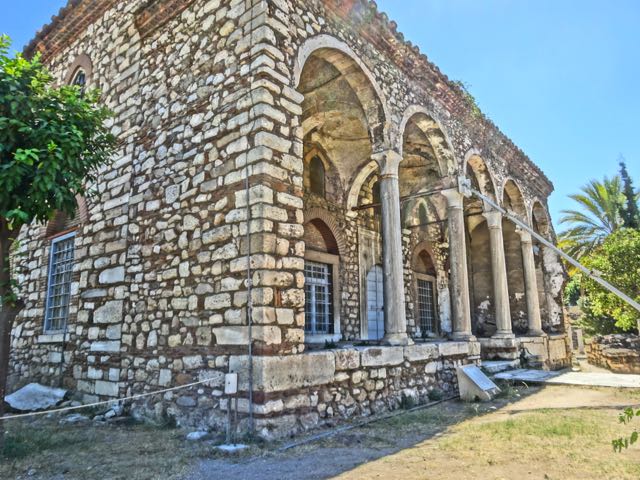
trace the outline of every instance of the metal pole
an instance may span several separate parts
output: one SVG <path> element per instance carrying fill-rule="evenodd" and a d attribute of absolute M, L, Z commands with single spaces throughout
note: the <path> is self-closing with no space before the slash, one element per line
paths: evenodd
<path fill-rule="evenodd" d="M 508 219 L 521 228 L 529 233 L 541 243 L 555 252 L 568 262 L 577 268 L 594 281 L 620 298 L 634 308 L 640 312 L 640 304 L 610 283 L 603 279 L 598 272 L 591 270 L 558 248 L 551 242 L 536 232 L 517 217 L 513 215 L 499 205 L 490 198 L 478 191 L 472 188 L 471 183 L 467 178 L 461 175 L 458 179 L 458 189 L 464 196 L 468 198 L 474 195 L 501 213 Z M 423 196 L 427 196 L 443 190 L 433 190 L 402 198 L 403 200 Z M 358 209 L 371 208 L 371 206 L 354 207 L 354 210 Z"/>
<path fill-rule="evenodd" d="M 465 190 L 476 196 L 500 212 L 507 218 L 521 228 L 528 232 L 541 243 L 555 252 L 567 261 L 603 287 L 610 291 L 640 312 L 640 304 L 611 284 L 600 277 L 599 273 L 584 266 L 579 262 L 558 248 L 551 242 L 535 231 L 519 219 L 500 206 L 490 198 L 470 187 L 468 183 L 461 186 L 462 193 L 465 194 Z"/>

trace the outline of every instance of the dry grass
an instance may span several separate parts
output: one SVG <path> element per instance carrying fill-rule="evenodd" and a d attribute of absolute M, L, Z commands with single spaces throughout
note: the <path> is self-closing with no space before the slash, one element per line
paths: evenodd
<path fill-rule="evenodd" d="M 174 429 L 144 425 L 97 425 L 92 423 L 60 426 L 55 420 L 39 420 L 34 422 L 14 421 L 9 425 L 4 457 L 0 459 L 0 478 L 6 479 L 15 478 L 44 479 L 56 478 L 73 479 L 97 478 L 104 479 L 127 479 L 136 480 L 156 478 L 170 479 L 179 478 L 197 458 L 204 456 L 209 447 L 201 443 L 188 443 L 184 441 L 184 433 Z"/>
<path fill-rule="evenodd" d="M 443 432 L 396 453 L 358 467 L 336 478 L 343 479 L 402 478 L 407 480 L 416 479 L 523 479 L 566 480 L 572 479 L 589 480 L 617 479 L 640 479 L 640 449 L 634 448 L 621 454 L 614 453 L 610 443 L 612 439 L 630 432 L 630 428 L 618 424 L 619 408 L 577 408 L 565 410 L 548 409 L 519 412 L 497 412 L 477 416 L 452 425 Z M 637 403 L 639 392 L 611 390 L 611 398 L 628 398 L 629 403 Z M 380 429 L 387 430 L 382 423 Z"/>
<path fill-rule="evenodd" d="M 547 389 L 511 390 L 494 405 L 468 405 L 457 402 L 447 402 L 430 409 L 408 413 L 363 427 L 283 453 L 274 452 L 271 446 L 254 446 L 241 459 L 225 460 L 215 453 L 210 442 L 185 442 L 184 432 L 176 429 L 138 425 L 107 425 L 85 424 L 60 426 L 55 419 L 11 422 L 6 456 L 0 459 L 0 478 L 47 479 L 180 479 L 203 459 L 208 459 L 210 474 L 196 478 L 217 478 L 223 466 L 228 478 L 274 479 L 289 478 L 293 472 L 296 479 L 315 478 L 367 479 L 374 478 L 431 479 L 591 479 L 640 479 L 640 448 L 635 447 L 621 454 L 614 454 L 610 440 L 630 430 L 617 422 L 621 404 L 638 404 L 640 392 L 625 390 L 592 390 L 553 386 Z M 560 398 L 569 408 L 588 399 L 590 408 L 548 409 L 548 404 L 557 404 Z M 336 456 L 348 453 L 338 467 Z M 271 476 L 265 477 L 266 465 L 272 467 Z M 297 471 L 291 472 L 292 461 Z"/>

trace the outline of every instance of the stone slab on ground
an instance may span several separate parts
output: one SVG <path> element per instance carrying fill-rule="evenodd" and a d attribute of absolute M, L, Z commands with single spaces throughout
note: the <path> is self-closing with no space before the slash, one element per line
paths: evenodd
<path fill-rule="evenodd" d="M 481 401 L 490 401 L 500 390 L 476 365 L 467 365 L 456 369 L 459 384 L 460 398 L 465 401 L 473 402 L 477 399 Z"/>
<path fill-rule="evenodd" d="M 45 410 L 56 406 L 64 400 L 67 390 L 63 389 L 44 386 L 36 383 L 31 383 L 20 389 L 5 397 L 6 402 L 15 410 L 26 412 L 33 411 Z"/>
<path fill-rule="evenodd" d="M 494 378 L 502 380 L 521 381 L 527 383 L 535 383 L 567 385 L 598 387 L 627 388 L 640 388 L 640 375 L 593 372 L 578 372 L 564 371 L 552 372 L 546 371 L 520 369 L 496 374 Z"/>

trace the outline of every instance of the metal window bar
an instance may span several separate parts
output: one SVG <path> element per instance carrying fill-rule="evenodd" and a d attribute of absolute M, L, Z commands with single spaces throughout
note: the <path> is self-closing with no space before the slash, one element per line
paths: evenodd
<path fill-rule="evenodd" d="M 436 322 L 435 313 L 434 291 L 433 282 L 428 280 L 418 279 L 418 299 L 419 309 L 420 325 L 423 333 L 427 333 L 434 334 Z"/>
<path fill-rule="evenodd" d="M 332 290 L 331 267 L 330 265 L 306 261 L 305 266 L 305 327 L 306 333 L 315 334 L 330 334 L 333 327 Z"/>
<path fill-rule="evenodd" d="M 50 261 L 48 277 L 48 289 L 45 314 L 45 331 L 61 331 L 65 329 L 69 315 L 69 309 L 71 290 L 71 280 L 74 260 L 75 240 L 75 234 L 71 233 L 53 240 L 51 246 Z"/>

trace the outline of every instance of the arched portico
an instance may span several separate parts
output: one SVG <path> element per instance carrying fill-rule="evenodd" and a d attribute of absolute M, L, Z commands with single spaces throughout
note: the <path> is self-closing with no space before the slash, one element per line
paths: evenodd
<path fill-rule="evenodd" d="M 373 262 L 371 267 L 382 264 L 384 268 L 384 310 L 385 332 L 383 342 L 391 344 L 408 344 L 404 306 L 404 288 L 395 288 L 398 281 L 402 282 L 402 256 L 401 252 L 397 166 L 394 152 L 384 146 L 389 144 L 387 102 L 372 73 L 346 44 L 330 36 L 321 35 L 307 40 L 299 50 L 294 68 L 294 74 L 298 91 L 303 95 L 301 123 L 304 165 L 304 210 L 315 209 L 323 210 L 340 219 L 339 224 L 349 242 L 347 257 L 340 265 L 338 275 L 359 287 L 355 292 L 356 302 L 345 302 L 343 317 L 350 322 L 343 331 L 346 337 L 360 336 L 366 338 L 367 310 L 367 269 L 363 267 L 366 262 Z M 366 213 L 357 213 L 353 209 L 373 202 L 374 192 L 380 205 L 382 222 L 370 222 Z M 325 175 L 322 188 L 316 186 L 323 171 Z M 359 317 L 360 328 L 353 328 Z"/>

